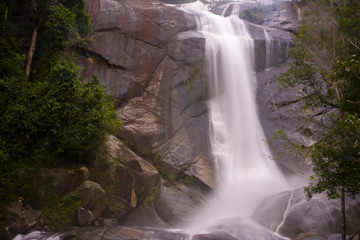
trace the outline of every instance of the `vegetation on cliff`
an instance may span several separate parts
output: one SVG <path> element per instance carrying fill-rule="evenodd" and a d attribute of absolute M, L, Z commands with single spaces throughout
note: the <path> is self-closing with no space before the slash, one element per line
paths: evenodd
<path fill-rule="evenodd" d="M 324 131 L 322 140 L 313 146 L 305 149 L 313 164 L 313 175 L 310 179 L 310 184 L 305 189 L 308 197 L 311 198 L 313 194 L 324 192 L 332 199 L 340 197 L 341 201 L 343 239 L 345 239 L 346 232 L 345 211 L 345 192 L 355 195 L 360 192 L 360 97 L 359 93 L 360 89 L 360 3 L 356 1 L 300 1 L 297 6 L 302 12 L 302 24 L 295 41 L 295 47 L 289 51 L 293 60 L 290 64 L 289 70 L 282 75 L 280 79 L 281 83 L 288 88 L 297 85 L 303 86 L 305 105 L 305 111 L 318 112 L 317 116 L 321 116 L 321 122 L 329 117 L 333 120 L 333 124 L 322 124 Z"/>
<path fill-rule="evenodd" d="M 89 164 L 91 152 L 104 142 L 106 134 L 119 124 L 114 110 L 112 97 L 105 95 L 98 78 L 94 76 L 92 81 L 84 84 L 80 82 L 79 77 L 80 68 L 74 63 L 75 59 L 70 50 L 75 49 L 78 42 L 83 42 L 81 36 L 90 32 L 91 28 L 89 17 L 85 12 L 85 2 L 81 0 L 65 0 L 57 1 L 39 0 L 35 1 L 20 0 L 16 1 L 1 1 L 0 6 L 0 119 L 0 202 L 3 207 L 5 203 L 20 197 L 26 202 L 38 207 L 41 202 L 40 195 L 35 187 L 40 174 L 43 168 L 70 166 L 76 164 Z M 22 27 L 18 22 L 9 20 L 13 12 L 23 4 L 33 7 L 34 28 L 29 48 L 15 33 L 17 29 Z"/>

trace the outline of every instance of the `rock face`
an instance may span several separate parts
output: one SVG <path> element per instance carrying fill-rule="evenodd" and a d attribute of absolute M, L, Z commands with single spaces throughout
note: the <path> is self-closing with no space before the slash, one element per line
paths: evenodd
<path fill-rule="evenodd" d="M 212 158 L 210 152 L 207 109 L 207 85 L 204 74 L 204 37 L 195 31 L 195 20 L 177 8 L 167 6 L 155 1 L 125 1 L 97 0 L 87 2 L 87 8 L 92 20 L 94 32 L 90 38 L 91 40 L 84 50 L 88 54 L 87 58 L 83 57 L 79 61 L 84 68 L 83 77 L 84 81 L 88 80 L 91 72 L 96 72 L 105 85 L 107 92 L 114 94 L 118 107 L 118 115 L 124 127 L 115 135 L 132 148 L 130 152 L 123 143 L 117 158 L 125 158 L 110 167 L 111 177 L 115 183 L 114 191 L 109 198 L 109 204 L 105 212 L 107 217 L 116 217 L 125 216 L 132 210 L 139 207 L 151 192 L 157 192 L 154 209 L 162 209 L 157 204 L 169 204 L 170 211 L 179 212 L 171 203 L 174 198 L 161 193 L 166 189 L 177 194 L 175 198 L 181 202 L 192 202 L 189 207 L 195 207 L 209 189 L 215 186 Z M 195 186 L 179 185 L 165 182 L 177 180 L 190 183 Z M 146 164 L 148 169 L 152 168 L 153 179 L 140 169 Z M 136 155 L 136 161 L 126 162 L 130 155 Z M 175 216 L 173 220 L 167 219 L 172 225 L 180 219 Z M 159 171 L 165 180 L 159 184 Z M 201 194 L 194 194 L 196 188 Z M 121 187 L 127 185 L 127 190 Z M 192 200 L 195 195 L 198 199 Z"/>
<path fill-rule="evenodd" d="M 229 2 L 225 1 L 223 2 L 219 2 L 212 6 L 211 11 L 216 14 L 225 16 L 236 15 L 242 19 L 260 25 L 283 30 L 288 31 L 293 33 L 296 32 L 299 26 L 299 19 L 297 10 L 293 7 L 291 7 L 285 2 L 276 2 L 272 4 L 264 4 L 260 2 L 255 1 L 251 1 Z"/>
<path fill-rule="evenodd" d="M 116 137 L 122 140 L 126 145 L 117 140 L 110 140 L 109 145 L 115 155 L 111 157 L 114 161 L 110 165 L 110 175 L 114 184 L 104 216 L 118 219 L 127 222 L 123 217 L 150 200 L 159 225 L 176 224 L 187 218 L 188 213 L 202 202 L 207 192 L 216 186 L 213 161 L 209 141 L 209 126 L 207 102 L 208 98 L 208 86 L 204 69 L 205 37 L 195 31 L 195 18 L 175 7 L 167 6 L 157 1 L 96 0 L 87 2 L 87 9 L 91 16 L 94 32 L 84 50 L 88 55 L 78 61 L 85 67 L 82 76 L 84 81 L 88 80 L 92 72 L 98 74 L 108 93 L 112 93 L 116 99 L 118 115 L 123 124 L 123 128 L 117 132 Z M 279 18 L 273 17 L 273 22 L 277 22 L 278 29 L 246 23 L 255 45 L 255 67 L 260 77 L 271 70 L 271 75 L 282 71 L 281 65 L 286 59 L 286 48 L 292 44 L 291 35 Z M 267 104 L 272 104 L 272 99 L 267 98 L 257 101 L 266 107 L 261 111 L 267 116 L 272 111 Z M 264 16 L 274 15 L 277 9 L 269 9 Z M 216 12 L 224 6 L 218 3 L 212 10 Z M 153 169 L 148 172 L 142 170 L 144 164 Z M 294 28 L 297 20 L 292 15 L 291 23 Z M 133 214 L 128 223 L 137 222 Z M 258 19 L 253 23 L 263 23 L 268 21 Z M 136 216 L 143 216 L 143 212 L 139 209 Z M 263 93 L 261 89 L 258 96 L 270 96 Z M 146 183 L 140 179 L 146 179 Z"/>
<path fill-rule="evenodd" d="M 92 40 L 85 49 L 89 54 L 89 58 L 84 60 L 85 71 L 83 75 L 85 80 L 89 78 L 89 73 L 96 72 L 105 84 L 108 92 L 113 94 L 118 102 L 124 101 L 140 95 L 147 86 L 161 61 L 166 56 L 166 47 L 167 43 L 175 34 L 188 28 L 188 24 L 180 11 L 175 8 L 167 8 L 152 4 L 152 1 L 126 1 L 104 0 L 87 1 L 87 9 L 92 19 L 93 33 Z"/>
<path fill-rule="evenodd" d="M 175 226 L 188 219 L 195 208 L 202 204 L 208 192 L 216 186 L 213 159 L 209 143 L 208 86 L 204 65 L 205 37 L 196 30 L 196 22 L 194 17 L 173 6 L 169 6 L 155 0 L 88 0 L 87 9 L 91 17 L 93 32 L 82 50 L 84 54 L 78 58 L 78 63 L 83 66 L 82 81 L 89 81 L 92 73 L 96 73 L 104 84 L 106 91 L 115 97 L 118 116 L 124 126 L 116 132 L 116 136 L 109 136 L 107 143 L 108 149 L 104 157 L 94 162 L 95 172 L 91 177 L 87 169 L 59 169 L 48 172 L 54 179 L 54 185 L 58 198 L 73 195 L 81 200 L 77 210 L 77 219 L 80 226 L 96 225 L 96 228 L 90 227 L 77 228 L 60 236 L 65 238 L 88 239 L 187 239 L 190 235 L 181 231 L 154 230 L 150 228 L 165 228 Z M 296 32 L 298 25 L 298 14 L 295 8 L 284 7 L 284 3 L 265 5 L 252 1 L 242 2 L 219 2 L 213 5 L 211 11 L 220 15 L 236 15 L 246 20 L 245 24 L 254 41 L 255 67 L 257 78 L 257 99 L 259 115 L 268 140 L 276 130 L 283 129 L 290 140 L 308 146 L 320 139 L 320 129 L 316 122 L 308 123 L 299 112 L 303 95 L 300 87 L 281 92 L 277 77 L 286 70 L 286 48 L 292 46 L 292 33 Z M 254 235 L 259 239 L 280 239 L 276 232 L 288 237 L 299 239 L 323 239 L 323 235 L 338 231 L 339 221 L 339 202 L 326 200 L 323 195 L 307 202 L 301 190 L 282 193 L 268 199 L 262 204 L 254 215 L 255 223 L 239 219 L 232 219 L 210 226 L 206 234 L 192 236 L 194 240 L 217 239 L 252 239 Z M 6 207 L 10 220 L 5 236 L 10 237 L 16 232 L 22 232 L 43 222 L 40 212 L 16 202 Z M 299 161 L 290 153 L 275 156 L 277 163 L 285 173 L 302 175 L 309 169 L 305 161 Z M 358 202 L 349 198 L 348 215 L 355 219 L 349 226 L 349 231 L 354 232 L 359 224 Z M 36 238 L 45 234 L 35 233 L 29 237 Z M 112 226 L 119 222 L 126 227 Z M 321 115 L 322 108 L 313 115 Z M 274 153 L 281 149 L 275 146 Z"/>
<path fill-rule="evenodd" d="M 175 7 L 165 5 L 160 2 L 145 0 L 87 0 L 87 9 L 91 17 L 94 31 L 83 51 L 87 54 L 79 59 L 79 63 L 85 68 L 82 74 L 83 81 L 88 81 L 94 71 L 104 84 L 107 92 L 113 94 L 115 98 L 118 116 L 124 127 L 109 139 L 110 156 L 104 169 L 109 173 L 110 179 L 101 184 L 108 193 L 106 207 L 102 216 L 117 219 L 127 226 L 164 227 L 176 225 L 187 219 L 194 208 L 201 204 L 208 191 L 216 186 L 213 160 L 209 142 L 208 97 L 208 86 L 204 65 L 205 37 L 195 31 L 195 18 Z M 315 124 L 306 123 L 298 111 L 302 106 L 302 96 L 301 89 L 294 89 L 284 92 L 280 90 L 277 78 L 286 68 L 284 63 L 287 59 L 286 48 L 292 46 L 292 34 L 298 28 L 298 15 L 296 9 L 277 5 L 263 5 L 252 2 L 221 2 L 213 5 L 212 10 L 215 14 L 236 15 L 247 20 L 246 25 L 254 41 L 255 49 L 255 68 L 258 80 L 257 99 L 261 121 L 267 138 L 271 138 L 272 134 L 279 129 L 283 128 L 290 139 L 306 145 L 314 143 L 319 136 L 319 127 Z M 302 174 L 309 169 L 305 161 L 299 161 L 292 155 L 285 152 L 285 156 L 278 155 L 276 159 L 284 172 L 290 174 Z M 237 236 L 242 238 L 245 231 L 259 231 L 266 239 L 278 239 L 275 235 L 257 225 L 248 226 L 239 220 L 222 227 L 243 226 Z M 234 235 L 228 236 L 220 230 L 216 232 L 197 236 L 197 239 L 216 239 L 221 236 L 225 239 L 232 239 Z M 129 234 L 135 239 L 143 237 L 144 232 L 123 228 L 121 234 Z M 273 230 L 282 220 L 282 216 L 275 216 L 271 226 L 265 220 L 260 223 Z M 283 210 L 288 194 L 286 193 L 278 207 Z M 285 221 L 282 231 L 286 234 L 287 225 Z M 164 239 L 169 233 L 162 232 Z M 322 222 L 319 226 L 324 227 L 327 223 Z M 305 228 L 300 231 L 309 231 L 314 230 Z"/>
<path fill-rule="evenodd" d="M 120 141 L 113 136 L 110 136 L 107 143 L 109 147 L 108 169 L 107 170 L 112 180 L 111 184 L 112 188 L 105 216 L 108 217 L 119 219 L 134 209 L 141 206 L 146 198 L 150 195 L 154 195 L 158 190 L 160 182 L 160 176 L 157 170 L 150 164 L 138 156 L 130 150 Z"/>

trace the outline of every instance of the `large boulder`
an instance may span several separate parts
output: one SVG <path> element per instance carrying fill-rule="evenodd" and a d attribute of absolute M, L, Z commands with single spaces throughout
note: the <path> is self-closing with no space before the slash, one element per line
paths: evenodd
<path fill-rule="evenodd" d="M 12 239 L 16 235 L 20 233 L 25 233 L 31 229 L 37 228 L 38 229 L 43 229 L 45 226 L 44 216 L 42 215 L 41 211 L 37 210 L 33 210 L 30 206 L 24 206 L 20 199 L 18 200 L 5 205 L 3 209 L 4 211 L 3 213 L 6 218 L 0 221 L 0 239 Z"/>
<path fill-rule="evenodd" d="M 80 166 L 80 167 L 69 169 L 63 169 L 65 168 L 57 169 L 51 169 L 45 173 L 47 174 L 45 175 L 54 177 L 54 181 L 53 184 L 58 197 L 61 198 L 67 194 L 68 193 L 72 191 L 82 183 L 89 178 L 89 172 L 88 168 L 84 166 Z"/>
<path fill-rule="evenodd" d="M 159 192 L 156 196 L 155 203 L 155 208 L 159 216 L 166 222 L 173 226 L 181 223 L 189 217 L 191 212 L 198 206 L 195 202 L 188 197 L 188 195 L 179 189 L 173 187 L 166 184 L 162 184 L 160 188 Z"/>
<path fill-rule="evenodd" d="M 82 226 L 92 225 L 95 219 L 94 214 L 90 211 L 84 208 L 79 207 L 78 210 L 77 218 L 78 222 L 79 225 Z"/>
<path fill-rule="evenodd" d="M 158 214 L 152 205 L 156 204 L 155 203 L 151 203 L 147 205 L 145 205 L 131 212 L 127 218 L 123 225 L 127 227 L 144 228 L 155 228 L 166 229 L 170 227 L 170 225 L 160 218 Z"/>
<path fill-rule="evenodd" d="M 133 152 L 126 147 L 125 144 L 120 141 L 113 136 L 109 137 L 108 145 L 110 148 L 110 157 L 114 159 L 118 159 L 122 164 L 118 165 L 115 165 L 110 174 L 113 179 L 115 183 L 115 193 L 117 193 L 117 188 L 122 189 L 125 187 L 120 185 L 124 179 L 121 179 L 122 174 L 120 168 L 121 170 L 123 165 L 130 175 L 133 182 L 131 183 L 132 189 L 131 191 L 135 193 L 137 199 L 144 199 L 149 193 L 153 189 L 158 187 L 160 182 L 160 176 L 157 170 L 149 163 L 138 156 Z M 126 195 L 126 193 L 123 194 Z"/>
<path fill-rule="evenodd" d="M 106 192 L 105 192 L 99 184 L 91 181 L 86 180 L 72 192 L 68 195 L 76 198 L 80 198 L 81 202 L 79 207 L 86 209 L 92 212 L 93 213 L 95 218 L 97 218 L 101 216 L 105 208 L 107 201 L 108 201 Z"/>
<path fill-rule="evenodd" d="M 126 145 L 113 136 L 109 136 L 107 142 L 108 150 L 108 154 L 105 159 L 101 159 L 100 161 L 106 161 L 105 166 L 107 167 L 102 169 L 100 175 L 108 174 L 111 180 L 103 183 L 104 187 L 109 190 L 109 199 L 104 216 L 119 219 L 121 219 L 131 211 L 141 206 L 146 198 L 150 195 L 154 195 L 159 187 L 160 181 L 160 176 L 157 170 L 150 164 L 141 158 L 132 151 L 126 147 Z M 96 161 L 95 165 L 100 165 Z"/>
<path fill-rule="evenodd" d="M 332 233 L 341 233 L 341 223 L 340 200 L 329 200 L 325 194 L 316 195 L 308 201 L 305 198 L 303 188 L 292 191 L 287 191 L 276 195 L 265 200 L 254 214 L 253 218 L 261 225 L 284 236 L 293 238 L 298 237 L 304 233 L 316 233 L 319 235 L 326 235 Z M 360 223 L 360 214 L 358 210 L 360 204 L 359 200 L 348 197 L 346 198 L 347 230 L 348 234 L 354 234 L 358 232 L 358 227 Z"/>

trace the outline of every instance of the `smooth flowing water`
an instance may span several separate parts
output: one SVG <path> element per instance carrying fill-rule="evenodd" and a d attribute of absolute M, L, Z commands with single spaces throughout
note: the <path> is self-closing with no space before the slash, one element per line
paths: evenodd
<path fill-rule="evenodd" d="M 256 77 L 254 69 L 254 42 L 247 30 L 245 23 L 236 16 L 224 17 L 215 15 L 202 9 L 200 1 L 195 3 L 186 5 L 187 9 L 197 9 L 194 13 L 197 17 L 197 30 L 206 37 L 206 61 L 205 66 L 210 87 L 210 98 L 209 102 L 211 147 L 217 167 L 218 187 L 204 208 L 200 210 L 188 225 L 193 228 L 201 228 L 222 219 L 241 218 L 249 219 L 258 205 L 268 196 L 281 191 L 288 187 L 285 179 L 272 159 L 265 138 L 257 113 L 256 96 Z"/>

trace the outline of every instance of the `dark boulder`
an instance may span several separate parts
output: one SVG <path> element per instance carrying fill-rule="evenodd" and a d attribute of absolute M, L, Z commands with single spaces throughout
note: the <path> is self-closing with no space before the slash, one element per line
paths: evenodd
<path fill-rule="evenodd" d="M 15 201 L 8 204 L 4 206 L 5 219 L 0 221 L 0 239 L 12 239 L 15 235 L 19 234 L 23 234 L 32 229 L 44 229 L 45 225 L 44 217 L 40 210 L 34 210 L 29 206 L 24 206 L 20 199 L 19 201 Z"/>

